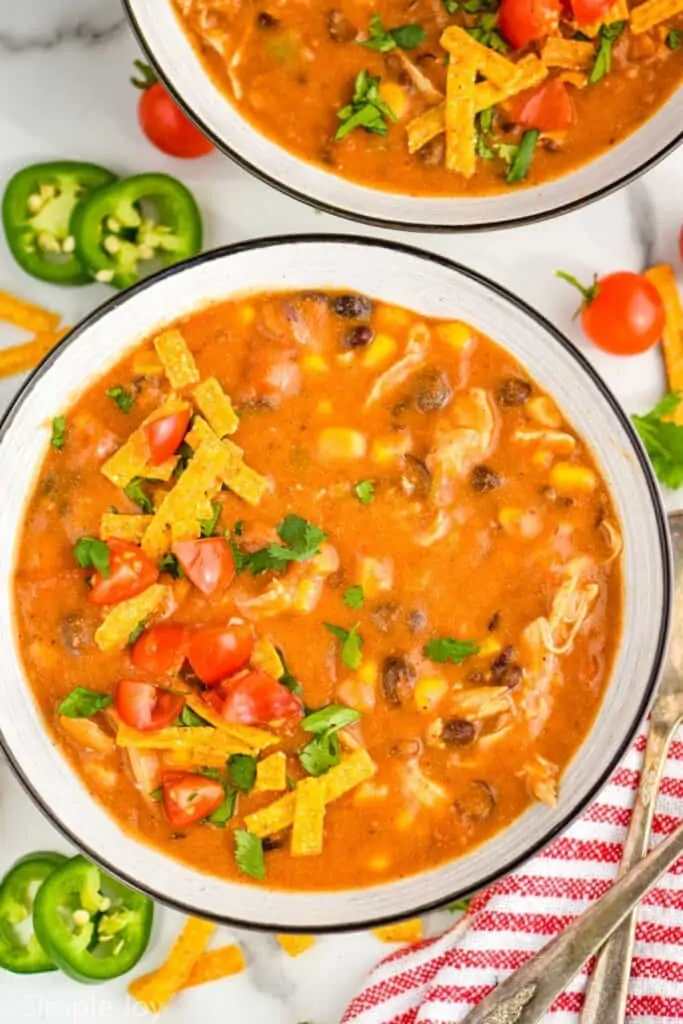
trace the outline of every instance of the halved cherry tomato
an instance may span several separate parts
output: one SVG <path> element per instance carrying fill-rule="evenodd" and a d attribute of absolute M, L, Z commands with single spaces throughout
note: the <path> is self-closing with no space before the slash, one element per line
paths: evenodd
<path fill-rule="evenodd" d="M 172 546 L 172 550 L 190 581 L 205 594 L 209 595 L 230 585 L 235 575 L 234 559 L 227 541 L 219 537 L 212 537 L 203 539 L 177 542 Z"/>
<path fill-rule="evenodd" d="M 97 571 L 91 578 L 92 587 L 89 596 L 91 602 L 99 606 L 114 604 L 127 600 L 148 589 L 158 578 L 158 570 L 154 564 L 137 545 L 126 541 L 112 539 L 107 542 L 110 554 L 110 573 L 106 579 Z"/>
<path fill-rule="evenodd" d="M 561 0 L 503 0 L 499 9 L 498 28 L 514 48 L 522 48 L 537 38 L 550 34 L 558 29 L 561 10 Z"/>
<path fill-rule="evenodd" d="M 188 408 L 179 410 L 167 416 L 158 417 L 145 425 L 144 430 L 150 450 L 150 465 L 159 465 L 168 460 L 176 451 L 182 442 L 188 427 L 192 411 Z"/>
<path fill-rule="evenodd" d="M 184 705 L 184 697 L 162 689 L 150 683 L 131 680 L 122 680 L 117 687 L 115 697 L 115 707 L 121 719 L 128 725 L 140 731 L 153 731 L 169 726 L 178 716 Z"/>
<path fill-rule="evenodd" d="M 567 84 L 556 78 L 548 81 L 532 92 L 523 94 L 516 104 L 513 120 L 522 127 L 537 129 L 541 131 L 554 131 L 566 129 L 576 122 L 576 107 Z"/>
<path fill-rule="evenodd" d="M 583 329 L 588 338 L 605 351 L 620 355 L 632 355 L 644 352 L 660 340 L 665 324 L 665 310 L 661 297 L 653 285 L 643 275 L 624 271 L 610 274 L 596 280 L 592 286 L 586 288 L 572 276 L 559 271 L 558 275 L 578 289 L 583 297 L 581 316 Z"/>
<path fill-rule="evenodd" d="M 163 782 L 163 799 L 165 812 L 171 826 L 175 829 L 181 829 L 208 816 L 219 807 L 225 796 L 225 790 L 221 783 L 202 775 L 189 773 Z"/>
<path fill-rule="evenodd" d="M 179 672 L 185 659 L 190 637 L 189 631 L 185 627 L 170 625 L 158 625 L 144 632 L 132 649 L 132 661 L 136 668 L 156 676 L 175 675 Z"/>
<path fill-rule="evenodd" d="M 237 623 L 227 626 L 201 628 L 192 634 L 187 654 L 189 662 L 194 672 L 205 685 L 213 686 L 238 672 L 248 663 L 254 644 L 251 628 L 244 623 Z"/>
<path fill-rule="evenodd" d="M 203 702 L 211 709 L 218 714 L 222 711 L 223 703 L 223 698 L 218 689 L 206 689 L 201 694 Z"/>
<path fill-rule="evenodd" d="M 262 671 L 254 670 L 234 681 L 229 681 L 224 687 L 225 699 L 221 713 L 224 720 L 249 725 L 297 722 L 303 715 L 303 705 L 298 697 L 275 679 Z"/>
<path fill-rule="evenodd" d="M 602 20 L 603 17 L 613 5 L 613 0 L 571 0 L 571 6 L 575 21 L 580 25 L 588 24 Z"/>

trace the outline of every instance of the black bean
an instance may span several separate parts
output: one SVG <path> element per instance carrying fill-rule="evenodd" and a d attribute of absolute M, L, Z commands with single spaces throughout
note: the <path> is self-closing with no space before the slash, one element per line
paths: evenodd
<path fill-rule="evenodd" d="M 470 475 L 470 483 L 473 490 L 481 493 L 491 491 L 501 486 L 502 482 L 501 476 L 488 466 L 482 465 L 477 465 L 472 471 Z"/>
<path fill-rule="evenodd" d="M 513 653 L 513 649 L 512 645 L 508 645 L 501 651 L 493 661 L 491 665 L 491 670 L 494 678 L 501 674 L 511 661 Z"/>
<path fill-rule="evenodd" d="M 370 344 L 374 337 L 374 332 L 370 326 L 366 325 L 358 325 L 350 330 L 343 339 L 342 348 L 347 349 L 363 348 Z"/>
<path fill-rule="evenodd" d="M 357 34 L 357 29 L 344 13 L 338 10 L 330 10 L 327 15 L 327 29 L 329 37 L 335 42 L 340 43 L 348 43 L 354 40 Z"/>
<path fill-rule="evenodd" d="M 271 29 L 277 27 L 279 24 L 279 20 L 269 13 L 264 10 L 257 15 L 257 25 L 263 29 Z"/>
<path fill-rule="evenodd" d="M 499 405 L 503 407 L 513 407 L 525 404 L 529 399 L 532 392 L 532 388 L 529 382 L 517 377 L 510 376 L 503 379 L 498 388 L 496 394 L 496 400 Z"/>
<path fill-rule="evenodd" d="M 427 498 L 430 493 L 432 485 L 432 476 L 426 465 L 422 460 L 411 454 L 405 454 L 403 461 L 403 469 L 401 475 L 401 488 L 406 495 L 420 499 Z"/>
<path fill-rule="evenodd" d="M 497 801 L 497 796 L 492 786 L 483 780 L 472 780 L 458 797 L 454 804 L 456 811 L 469 820 L 477 822 L 482 822 L 488 819 L 494 812 Z"/>
<path fill-rule="evenodd" d="M 497 685 L 505 686 L 509 689 L 513 689 L 520 684 L 523 678 L 523 671 L 520 665 L 516 663 L 512 663 L 508 665 L 496 679 Z"/>
<path fill-rule="evenodd" d="M 444 721 L 441 733 L 441 738 L 446 745 L 453 746 L 464 746 L 472 743 L 476 734 L 476 729 L 473 723 L 463 719 L 454 718 Z"/>
<path fill-rule="evenodd" d="M 283 838 L 275 836 L 268 836 L 263 839 L 263 848 L 264 852 L 270 852 L 282 848 L 283 844 Z"/>
<path fill-rule="evenodd" d="M 406 615 L 406 624 L 411 632 L 418 632 L 424 629 L 427 624 L 427 617 L 425 613 L 418 609 L 410 609 Z"/>
<path fill-rule="evenodd" d="M 415 679 L 415 668 L 402 656 L 389 656 L 383 663 L 381 674 L 381 685 L 385 698 L 389 704 L 398 708 L 402 702 L 402 698 L 400 690 L 403 686 L 409 686 Z"/>
<path fill-rule="evenodd" d="M 444 161 L 445 147 L 444 141 L 440 136 L 425 144 L 417 152 L 417 156 L 421 163 L 427 166 L 442 166 Z"/>
<path fill-rule="evenodd" d="M 406 759 L 412 759 L 420 756 L 422 752 L 422 744 L 420 740 L 416 738 L 398 740 L 389 750 L 389 756 L 393 758 Z"/>
<path fill-rule="evenodd" d="M 490 633 L 496 631 L 500 624 L 501 616 L 499 611 L 495 611 L 488 622 L 487 629 Z"/>
<path fill-rule="evenodd" d="M 382 633 L 388 633 L 392 625 L 396 622 L 399 612 L 399 607 L 395 602 L 385 601 L 375 606 L 370 612 L 370 619 L 374 626 Z"/>
<path fill-rule="evenodd" d="M 446 407 L 452 399 L 453 393 L 448 375 L 443 371 L 435 367 L 427 367 L 414 377 L 413 392 L 415 404 L 420 411 L 426 413 L 440 410 Z"/>
<path fill-rule="evenodd" d="M 332 308 L 336 315 L 345 319 L 366 320 L 371 316 L 373 307 L 372 302 L 366 297 L 359 294 L 343 294 L 335 297 L 332 301 Z"/>

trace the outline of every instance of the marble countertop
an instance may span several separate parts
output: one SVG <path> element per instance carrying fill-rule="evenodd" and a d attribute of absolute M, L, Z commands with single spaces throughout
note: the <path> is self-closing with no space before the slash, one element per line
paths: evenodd
<path fill-rule="evenodd" d="M 32 161 L 66 157 L 100 162 L 126 174 L 159 169 L 180 176 L 194 191 L 206 216 L 207 247 L 270 234 L 317 231 L 407 238 L 399 233 L 361 227 L 317 212 L 271 190 L 217 154 L 197 163 L 165 159 L 147 144 L 136 125 L 136 94 L 128 83 L 132 61 L 140 55 L 117 2 L 105 0 L 0 0 L 0 185 L 16 169 Z M 552 274 L 559 267 L 589 281 L 591 274 L 626 268 L 637 270 L 654 261 L 676 261 L 678 229 L 683 221 L 683 147 L 630 187 L 577 213 L 513 231 L 445 236 L 410 234 L 407 241 L 466 263 L 520 294 L 578 343 L 630 412 L 648 407 L 664 390 L 664 371 L 657 350 L 625 361 L 613 358 L 585 344 L 573 319 L 577 296 Z M 244 975 L 195 990 L 163 1013 L 167 1024 L 186 1024 L 223 1011 L 227 1019 L 255 1024 L 335 1024 L 369 967 L 386 951 L 373 937 L 364 934 L 326 937 L 297 961 L 286 959 L 271 936 L 239 933 L 250 965 Z M 124 981 L 85 990 L 57 974 L 21 978 L 4 973 L 0 975 L 1 1017 L 16 1024 L 26 1021 L 119 1022 L 145 1018 L 145 1012 L 126 998 Z M 0 873 L 15 857 L 37 848 L 67 849 L 64 842 L 32 805 L 5 765 L 0 765 Z M 98 284 L 70 291 L 42 284 L 22 274 L 0 243 L 0 287 L 61 312 L 66 322 L 74 322 L 111 294 Z M 149 965 L 160 959 L 180 924 L 178 914 L 159 908 Z M 21 381 L 0 381 L 0 408 L 4 408 Z M 0 346 L 19 340 L 11 329 L 0 327 Z"/>

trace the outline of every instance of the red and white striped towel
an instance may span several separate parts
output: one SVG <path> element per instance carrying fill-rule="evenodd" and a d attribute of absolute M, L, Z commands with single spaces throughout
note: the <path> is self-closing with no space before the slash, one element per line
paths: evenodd
<path fill-rule="evenodd" d="M 610 887 L 619 863 L 645 745 L 645 734 L 640 735 L 604 790 L 583 815 L 565 834 L 517 871 L 474 898 L 467 916 L 441 937 L 396 951 L 376 966 L 365 987 L 348 1008 L 341 1024 L 456 1024 L 499 982 L 520 966 Z M 660 1024 L 683 1021 L 683 857 L 641 903 L 626 1020 L 629 1024 Z M 660 792 L 654 824 L 655 844 L 683 820 L 683 742 L 673 742 Z M 547 1016 L 548 1024 L 578 1024 L 587 976 L 593 964 L 588 964 L 558 999 Z"/>

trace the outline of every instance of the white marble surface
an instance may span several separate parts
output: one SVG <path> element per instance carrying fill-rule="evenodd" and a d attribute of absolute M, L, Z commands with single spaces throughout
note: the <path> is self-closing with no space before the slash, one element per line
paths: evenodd
<path fill-rule="evenodd" d="M 195 192 L 205 213 L 208 246 L 269 234 L 309 231 L 402 235 L 367 229 L 317 213 L 267 188 L 218 155 L 192 164 L 160 157 L 141 137 L 135 117 L 137 95 L 128 83 L 131 62 L 139 54 L 116 0 L 0 0 L 0 186 L 14 170 L 32 161 L 64 157 L 101 162 L 123 173 L 163 169 L 182 177 Z M 620 268 L 641 269 L 648 261 L 677 261 L 677 234 L 683 219 L 683 148 L 630 188 L 570 216 L 513 231 L 443 237 L 413 234 L 404 240 L 469 264 L 520 294 L 578 342 L 630 411 L 646 407 L 660 394 L 665 380 L 658 351 L 628 360 L 618 360 L 585 345 L 573 318 L 576 296 L 551 273 L 561 267 L 582 278 Z M 327 937 L 297 962 L 285 959 L 271 936 L 240 934 L 249 960 L 249 970 L 240 977 L 195 990 L 163 1014 L 168 1024 L 192 1024 L 212 1013 L 250 1024 L 334 1024 L 368 968 L 384 950 L 368 935 Z M 2 974 L 0 978 L 0 1019 L 17 1024 L 25 1021 L 122 1022 L 146 1015 L 126 999 L 123 981 L 85 990 L 56 974 L 28 979 Z M 65 843 L 39 815 L 5 766 L 0 764 L 0 874 L 16 856 L 37 848 L 65 849 Z M 110 293 L 98 285 L 69 291 L 45 285 L 23 275 L 0 242 L 0 287 L 59 310 L 70 323 L 93 308 Z M 159 909 L 150 963 L 161 957 L 180 921 L 175 914 Z M 0 406 L 4 408 L 20 381 L 0 382 Z M 0 345 L 12 343 L 19 335 L 0 325 Z"/>

